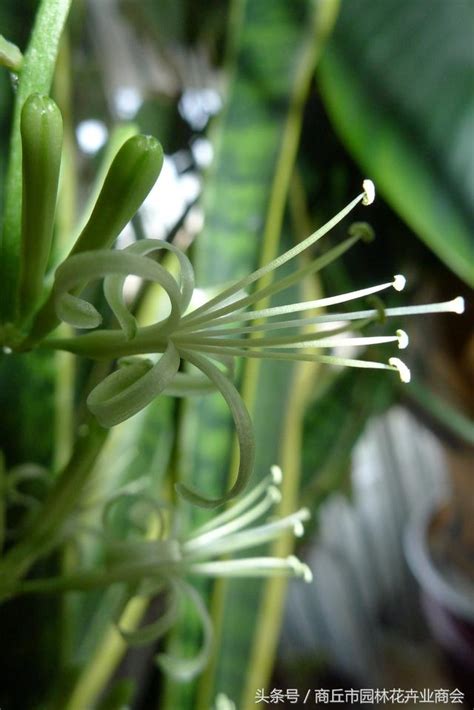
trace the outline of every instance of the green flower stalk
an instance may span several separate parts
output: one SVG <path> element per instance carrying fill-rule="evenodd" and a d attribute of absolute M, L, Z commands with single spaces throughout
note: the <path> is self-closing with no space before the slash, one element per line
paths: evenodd
<path fill-rule="evenodd" d="M 406 333 L 400 330 L 385 336 L 360 336 L 352 334 L 380 318 L 443 311 L 462 313 L 464 305 L 460 297 L 447 303 L 401 308 L 377 307 L 350 312 L 320 313 L 324 309 L 375 295 L 390 289 L 402 290 L 406 279 L 400 275 L 377 285 L 335 296 L 273 307 L 258 308 L 258 304 L 314 274 L 338 258 L 358 241 L 370 237 L 368 226 L 358 223 L 352 227 L 347 239 L 318 258 L 264 287 L 257 286 L 261 278 L 273 273 L 317 242 L 360 203 L 371 205 L 375 194 L 373 182 L 365 180 L 362 192 L 326 224 L 303 241 L 261 268 L 232 284 L 202 305 L 188 312 L 194 289 L 193 269 L 187 257 L 173 245 L 159 240 L 144 239 L 120 251 L 97 250 L 71 256 L 57 269 L 52 297 L 58 317 L 77 328 L 96 329 L 102 318 L 93 305 L 79 297 L 77 289 L 88 281 L 104 278 L 104 295 L 121 328 L 113 330 L 98 330 L 78 337 L 46 340 L 42 347 L 61 349 L 96 359 L 119 359 L 119 367 L 94 388 L 87 398 L 88 407 L 104 427 L 113 426 L 135 414 L 161 393 L 185 396 L 208 390 L 209 383 L 222 394 L 232 413 L 239 443 L 240 463 L 236 479 L 230 490 L 218 499 L 210 499 L 182 484 L 177 485 L 178 492 L 194 504 L 211 507 L 223 504 L 243 491 L 251 472 L 254 458 L 254 438 L 251 420 L 241 396 L 231 380 L 234 360 L 238 357 L 321 362 L 330 365 L 390 370 L 398 373 L 403 383 L 410 380 L 409 368 L 397 357 L 390 357 L 387 363 L 340 355 L 341 350 L 391 343 L 402 349 L 409 343 Z M 125 302 L 123 292 L 126 277 L 131 274 L 159 284 L 167 295 L 170 305 L 169 314 L 154 325 L 140 328 Z M 149 255 L 164 248 L 177 256 L 180 272 L 177 280 Z M 183 361 L 193 366 L 198 373 L 179 371 Z M 256 289 L 249 294 L 247 289 L 256 283 Z M 153 354 L 154 359 L 134 357 Z M 316 314 L 301 318 L 308 311 Z"/>
<path fill-rule="evenodd" d="M 182 600 L 187 600 L 195 609 L 203 627 L 203 645 L 197 656 L 191 659 L 179 659 L 160 653 L 156 659 L 159 666 L 174 677 L 181 680 L 189 680 L 204 669 L 211 653 L 213 632 L 210 617 L 200 597 L 187 578 L 197 576 L 216 577 L 265 578 L 279 576 L 301 578 L 308 583 L 312 581 L 311 569 L 294 555 L 284 558 L 265 556 L 245 557 L 221 560 L 222 556 L 255 548 L 276 541 L 281 535 L 290 534 L 300 538 L 304 532 L 304 523 L 311 517 L 306 507 L 283 518 L 276 518 L 268 522 L 260 522 L 281 500 L 280 486 L 283 472 L 274 465 L 270 473 L 252 490 L 226 510 L 188 535 L 181 535 L 176 525 L 169 525 L 167 519 L 168 510 L 146 495 L 122 492 L 110 499 L 103 511 L 103 531 L 98 534 L 102 536 L 105 549 L 106 569 L 99 571 L 80 571 L 71 576 L 22 582 L 16 589 L 16 593 L 49 592 L 100 588 L 121 582 L 127 590 L 123 607 L 129 598 L 138 594 L 151 597 L 168 589 L 167 608 L 159 618 L 142 628 L 132 631 L 119 628 L 125 640 L 132 645 L 142 645 L 156 642 L 179 620 Z M 125 539 L 117 539 L 113 525 L 115 505 L 126 502 L 131 525 L 128 531 L 136 536 Z"/>

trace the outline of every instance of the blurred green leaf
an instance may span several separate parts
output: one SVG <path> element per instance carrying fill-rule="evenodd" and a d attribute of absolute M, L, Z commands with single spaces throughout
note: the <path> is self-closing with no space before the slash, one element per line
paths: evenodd
<path fill-rule="evenodd" d="M 474 6 L 471 0 L 458 0 L 448 3 L 443 0 L 383 0 L 346 0 L 318 70 L 319 83 L 324 100 L 336 127 L 347 147 L 389 203 L 416 233 L 449 267 L 469 284 L 474 284 L 473 242 L 474 164 L 473 138 L 474 124 L 474 56 L 473 47 Z"/>
<path fill-rule="evenodd" d="M 321 41 L 331 24 L 337 4 L 331 1 L 314 4 L 305 0 L 289 3 L 284 0 L 268 3 L 249 0 L 235 4 L 231 24 L 235 63 L 226 108 L 219 127 L 214 168 L 207 185 L 206 228 L 195 245 L 198 284 L 206 286 L 242 276 L 278 254 L 284 210 L 299 139 L 303 108 Z M 202 678 L 196 696 L 191 688 L 179 688 L 167 683 L 166 707 L 209 707 L 217 692 L 223 692 L 240 706 L 247 692 L 245 670 L 251 671 L 249 658 L 255 659 L 255 639 L 264 584 L 254 580 L 233 580 L 231 584 L 215 583 L 211 602 L 216 638 L 214 659 Z M 218 494 L 227 485 L 233 431 L 225 405 L 215 396 L 186 405 L 186 416 L 183 420 L 182 467 L 190 481 L 208 494 Z M 252 361 L 243 364 L 241 391 L 254 420 L 257 444 L 253 483 L 268 473 L 269 466 L 280 461 L 280 451 L 293 379 L 293 369 L 288 363 L 259 363 Z M 171 650 L 185 655 L 194 653 L 199 644 L 199 633 L 187 618 L 185 637 L 172 643 Z M 192 511 L 193 525 L 207 513 Z M 200 584 L 208 597 L 211 584 Z M 265 658 L 265 674 L 272 665 Z"/>
<path fill-rule="evenodd" d="M 301 500 L 315 512 L 324 499 L 343 485 L 345 477 L 349 470 L 351 452 L 364 429 L 369 418 L 384 411 L 393 401 L 396 394 L 397 382 L 384 372 L 345 369 L 338 373 L 326 371 L 326 378 L 320 382 L 320 386 L 306 412 L 303 427 L 302 486 Z"/>
<path fill-rule="evenodd" d="M 104 501 L 122 488 L 160 498 L 164 475 L 169 465 L 174 438 L 174 401 L 166 396 L 153 401 L 146 409 L 117 427 L 112 432 L 96 465 L 95 485 L 86 492 L 88 500 L 102 502 L 85 515 L 83 522 L 87 525 L 100 525 L 99 517 Z M 126 645 L 117 632 L 110 632 L 124 603 L 123 588 L 112 587 L 104 591 L 92 592 L 73 596 L 69 608 L 74 616 L 72 634 L 73 639 L 71 656 L 68 660 L 68 664 L 82 669 L 69 693 L 67 708 L 75 708 L 91 704 L 104 687 L 126 651 Z M 82 550 L 82 563 L 92 564 L 100 559 L 98 544 L 94 538 Z M 144 600 L 142 614 L 147 607 Z"/>
<path fill-rule="evenodd" d="M 474 445 L 474 424 L 471 418 L 470 418 L 460 410 L 428 388 L 424 383 L 417 379 L 411 383 L 407 396 L 430 417 L 435 424 L 442 427 L 445 432 L 456 437 L 466 444 Z"/>
<path fill-rule="evenodd" d="M 0 449 L 4 452 L 8 467 L 33 461 L 49 467 L 53 451 L 54 411 L 54 357 L 47 353 L 35 352 L 21 355 L 0 353 Z M 0 606 L 0 626 L 2 630 L 2 641 L 0 655 L 0 665 L 2 669 L 2 681 L 0 685 L 0 707 L 13 707 L 18 697 L 18 687 L 23 688 L 22 703 L 27 706 L 32 705 L 48 686 L 57 668 L 59 651 L 57 640 L 59 613 L 58 599 L 45 598 L 41 599 L 19 599 Z M 56 566 L 56 559 L 41 566 L 43 574 L 54 573 Z M 44 618 L 48 618 L 48 625 L 43 624 Z"/>

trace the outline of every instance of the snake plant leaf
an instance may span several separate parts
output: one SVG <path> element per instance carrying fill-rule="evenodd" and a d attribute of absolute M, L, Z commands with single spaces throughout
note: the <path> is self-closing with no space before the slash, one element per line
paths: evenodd
<path fill-rule="evenodd" d="M 468 0 L 447 3 L 442 0 L 385 0 L 379 3 L 368 0 L 353 0 L 343 3 L 337 25 L 318 68 L 319 84 L 324 102 L 336 128 L 345 144 L 366 173 L 375 181 L 379 192 L 410 227 L 450 268 L 469 284 L 474 284 L 473 236 L 474 214 L 474 155 L 472 147 L 474 124 L 474 53 L 472 49 L 472 29 L 474 25 L 474 5 Z"/>
<path fill-rule="evenodd" d="M 279 245 L 286 197 L 295 159 L 303 105 L 320 44 L 316 42 L 318 10 L 328 12 L 328 3 L 313 4 L 307 1 L 262 3 L 255 0 L 234 3 L 230 26 L 234 65 L 225 112 L 220 120 L 214 165 L 207 184 L 206 229 L 194 244 L 197 281 L 205 287 L 220 281 L 242 278 L 260 264 L 269 262 L 282 250 Z M 241 676 L 252 650 L 262 584 L 257 580 L 233 581 L 223 588 L 216 584 L 212 604 L 217 653 L 195 689 L 192 685 L 178 686 L 167 680 L 163 699 L 164 707 L 209 707 L 217 692 L 224 692 L 240 705 L 245 679 Z M 186 474 L 186 481 L 214 494 L 225 488 L 231 460 L 233 431 L 227 411 L 215 396 L 187 403 L 181 423 L 181 468 Z M 254 422 L 257 434 L 256 460 L 252 481 L 266 475 L 270 464 L 278 463 L 278 451 L 292 377 L 292 368 L 286 363 L 259 363 L 252 361 L 243 367 L 241 390 Z M 189 617 L 180 637 L 172 635 L 169 652 L 191 657 L 200 646 L 200 631 Z M 205 511 L 189 511 L 190 526 L 204 521 Z M 199 583 L 199 591 L 210 600 L 212 592 L 209 584 Z M 232 589 L 234 593 L 222 594 L 224 589 Z"/>

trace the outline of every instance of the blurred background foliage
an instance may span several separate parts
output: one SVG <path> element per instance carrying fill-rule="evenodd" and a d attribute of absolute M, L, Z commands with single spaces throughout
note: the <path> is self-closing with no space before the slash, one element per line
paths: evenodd
<path fill-rule="evenodd" d="M 405 303 L 469 296 L 473 282 L 474 112 L 473 4 L 467 0 L 223 0 L 75 0 L 64 39 L 53 92 L 67 122 L 67 135 L 57 239 L 61 250 L 87 199 L 108 138 L 113 139 L 118 125 L 132 123 L 159 138 L 168 157 L 157 185 L 121 242 L 147 235 L 171 239 L 191 253 L 201 289 L 242 275 L 311 232 L 347 203 L 367 175 L 375 181 L 379 196 L 369 218 L 378 235 L 373 245 L 359 246 L 306 287 L 311 294 L 346 291 L 405 273 L 409 283 Z M 330 683 L 388 682 L 384 669 L 372 674 L 375 649 L 382 654 L 381 666 L 400 663 L 400 643 L 394 653 L 374 640 L 384 623 L 403 643 L 430 642 L 425 628 L 406 634 L 418 606 L 403 558 L 400 541 L 409 513 L 424 502 L 434 484 L 420 463 L 397 468 L 393 463 L 397 448 L 418 446 L 413 425 L 386 441 L 378 465 L 392 481 L 393 506 L 397 511 L 391 567 L 377 577 L 370 565 L 370 537 L 384 538 L 384 526 L 371 530 L 351 556 L 352 570 L 342 586 L 357 589 L 353 578 L 364 565 L 371 613 L 350 594 L 338 603 L 349 606 L 359 633 L 351 648 L 368 662 L 346 664 L 331 617 L 316 578 L 305 600 L 292 590 L 285 612 L 285 586 L 281 581 L 200 583 L 216 627 L 215 653 L 207 672 L 195 682 L 181 687 L 160 676 L 152 663 L 152 649 L 127 650 L 112 626 L 117 602 L 111 593 L 8 605 L 1 615 L 7 642 L 2 644 L 0 705 L 5 708 L 46 707 L 113 707 L 208 708 L 222 691 L 241 708 L 252 707 L 257 687 L 326 687 Z M 442 494 L 456 501 L 455 514 L 471 543 L 474 485 L 468 462 L 474 440 L 471 424 L 474 346 L 470 305 L 463 317 L 416 318 L 404 325 L 413 343 L 408 357 L 414 385 L 401 388 L 394 378 L 357 370 L 340 372 L 310 365 L 250 362 L 239 369 L 240 386 L 255 423 L 258 445 L 254 481 L 264 476 L 273 462 L 281 464 L 285 473 L 282 513 L 303 504 L 311 506 L 316 537 L 304 541 L 308 557 L 320 554 L 328 519 L 334 519 L 335 539 L 345 540 L 340 509 L 333 514 L 327 505 L 352 505 L 349 515 L 361 520 L 354 497 L 354 454 L 373 422 L 396 403 L 431 430 L 451 464 L 441 473 L 451 484 Z M 212 495 L 224 488 L 235 463 L 232 426 L 226 408 L 217 396 L 183 401 L 164 398 L 113 431 L 98 467 L 97 488 L 103 493 L 133 480 L 160 494 L 176 478 L 196 483 Z M 34 460 L 50 467 L 67 455 L 67 421 L 82 405 L 79 385 L 71 396 L 72 361 L 33 354 L 0 361 L 0 419 L 8 465 Z M 0 9 L 0 32 L 24 49 L 38 4 L 33 0 L 3 0 Z M 0 72 L 0 184 L 4 182 L 14 84 L 6 71 Z M 199 630 L 189 615 L 167 642 L 175 652 L 192 655 L 200 646 Z M 390 603 L 390 579 L 398 574 L 408 614 L 382 614 Z M 416 489 L 393 485 L 402 467 L 426 481 Z M 428 655 L 434 686 L 442 685 L 444 667 L 430 645 Z M 287 628 L 299 628 L 295 613 L 315 643 L 292 643 Z M 77 382 L 92 382 L 98 374 L 79 362 Z M 205 519 L 207 512 L 182 507 L 189 525 Z M 154 307 L 153 294 L 138 293 L 142 310 Z M 339 563 L 328 596 L 341 589 Z M 330 244 L 340 239 L 344 225 L 328 237 Z M 319 561 L 326 583 L 332 579 L 330 569 Z M 400 668 L 398 683 L 411 684 Z"/>

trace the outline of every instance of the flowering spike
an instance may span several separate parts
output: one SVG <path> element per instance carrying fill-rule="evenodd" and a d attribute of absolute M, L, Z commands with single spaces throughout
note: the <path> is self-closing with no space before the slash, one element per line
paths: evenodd
<path fill-rule="evenodd" d="M 270 298 L 296 285 L 333 262 L 361 239 L 370 240 L 374 231 L 364 223 L 355 223 L 350 228 L 348 238 L 321 256 L 264 285 L 258 285 L 263 277 L 275 276 L 281 267 L 311 247 L 360 203 L 371 204 L 375 196 L 373 181 L 364 180 L 364 192 L 358 195 L 340 212 L 306 239 L 250 274 L 238 280 L 196 308 L 187 310 L 195 289 L 191 264 L 176 248 L 158 240 L 146 240 L 120 251 L 96 251 L 72 256 L 57 270 L 54 288 L 57 308 L 61 300 L 75 295 L 79 286 L 89 279 L 106 277 L 105 292 L 107 300 L 122 329 L 110 332 L 98 331 L 81 337 L 49 341 L 49 346 L 100 359 L 105 358 L 116 359 L 124 356 L 169 353 L 170 344 L 176 349 L 178 358 L 200 370 L 200 375 L 169 371 L 169 381 L 164 382 L 164 391 L 172 395 L 182 394 L 179 378 L 201 378 L 194 389 L 187 385 L 186 395 L 202 392 L 207 380 L 212 389 L 221 392 L 231 411 L 236 428 L 240 457 L 238 474 L 231 490 L 221 497 L 211 500 L 181 483 L 176 484 L 178 492 L 192 503 L 206 507 L 222 505 L 242 491 L 251 473 L 254 454 L 254 436 L 249 414 L 239 393 L 232 383 L 232 365 L 236 357 L 314 362 L 336 366 L 397 371 L 402 381 L 409 382 L 409 368 L 396 357 L 387 362 L 341 356 L 340 349 L 395 344 L 402 350 L 408 346 L 408 336 L 402 329 L 390 334 L 354 336 L 376 320 L 383 324 L 388 317 L 440 312 L 463 313 L 464 303 L 461 297 L 446 303 L 388 308 L 374 295 L 392 288 L 400 292 L 405 286 L 406 278 L 398 273 L 390 280 L 353 291 L 308 301 L 273 304 Z M 88 403 L 98 416 L 97 405 L 106 405 L 107 426 L 124 419 L 145 405 L 152 393 L 141 378 L 136 384 L 131 371 L 128 376 L 111 374 L 90 393 Z M 132 273 L 157 282 L 166 292 L 172 305 L 169 318 L 146 327 L 136 324 L 123 297 L 123 287 L 126 276 Z M 206 527 L 206 533 L 214 532 L 213 540 L 225 538 L 223 525 L 232 523 L 233 530 L 241 512 L 248 513 L 255 499 L 276 502 L 279 493 L 265 482 L 258 496 L 241 499 L 239 508 L 228 515 L 227 511 Z M 178 257 L 179 273 L 175 279 L 147 256 L 152 251 L 167 248 Z M 141 392 L 132 411 L 124 408 L 129 381 Z M 349 302 L 363 298 L 373 302 L 371 309 L 355 311 L 345 310 Z M 275 466 L 272 470 L 273 485 L 278 485 L 282 475 Z M 344 303 L 343 312 L 332 313 L 325 309 Z M 239 545 L 248 545 L 248 535 L 232 542 Z M 273 529 L 264 526 L 263 536 L 272 534 Z M 307 311 L 313 311 L 310 317 L 299 317 Z M 325 354 L 322 348 L 330 348 L 333 352 Z"/>

